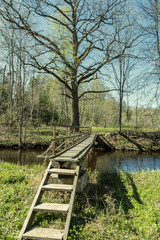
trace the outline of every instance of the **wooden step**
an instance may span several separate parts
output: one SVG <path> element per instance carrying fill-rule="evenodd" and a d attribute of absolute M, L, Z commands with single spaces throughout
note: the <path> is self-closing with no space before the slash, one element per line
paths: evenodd
<path fill-rule="evenodd" d="M 42 190 L 53 190 L 64 191 L 71 192 L 73 188 L 73 185 L 58 184 L 46 184 L 48 185 L 43 185 L 42 188 Z"/>
<path fill-rule="evenodd" d="M 51 168 L 53 169 L 49 169 L 48 172 L 51 173 L 59 174 L 66 175 L 73 175 L 74 176 L 76 171 L 71 169 L 63 169 Z"/>
<path fill-rule="evenodd" d="M 23 234 L 23 238 L 33 239 L 50 240 L 62 240 L 63 234 L 63 232 L 59 230 L 55 229 L 39 228 L 36 228 L 32 229 Z"/>
<path fill-rule="evenodd" d="M 61 162 L 66 162 L 77 163 L 80 161 L 77 159 L 72 157 L 62 156 L 60 157 L 58 157 L 54 158 L 54 161 Z"/>
<path fill-rule="evenodd" d="M 41 203 L 34 207 L 34 211 L 39 211 L 54 212 L 67 213 L 69 208 L 69 204 L 64 204 L 48 203 Z"/>

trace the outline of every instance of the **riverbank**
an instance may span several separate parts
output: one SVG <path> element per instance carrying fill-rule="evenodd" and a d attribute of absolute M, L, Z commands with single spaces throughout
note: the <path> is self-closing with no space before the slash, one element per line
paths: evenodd
<path fill-rule="evenodd" d="M 93 126 L 92 131 L 93 134 L 101 134 L 105 135 L 106 140 L 112 145 L 115 150 L 122 151 L 133 151 L 156 152 L 156 151 L 160 152 L 160 131 L 156 132 L 151 132 L 147 131 L 143 132 L 130 130 L 128 131 L 122 131 L 122 133 L 118 133 L 115 129 L 110 129 L 94 127 Z M 43 127 L 26 129 L 24 131 L 22 140 L 23 144 L 20 148 L 29 149 L 46 149 L 50 144 L 52 140 L 53 136 L 53 132 L 52 127 L 41 126 Z M 2 127 L 4 128 L 0 128 L 0 148 L 19 148 L 19 142 L 18 129 L 6 127 Z M 56 133 L 58 137 L 58 135 L 63 133 L 58 130 Z"/>
<path fill-rule="evenodd" d="M 160 131 L 158 132 L 144 132 L 128 131 L 124 131 L 120 133 L 116 132 L 110 132 L 105 134 L 105 139 L 113 146 L 115 150 L 124 151 L 132 151 L 151 152 L 160 152 Z"/>
<path fill-rule="evenodd" d="M 131 173 L 118 172 L 120 173 L 110 173 L 100 174 L 98 171 L 90 172 L 90 182 L 88 187 L 84 193 L 77 196 L 68 240 L 87 240 L 92 239 L 97 240 L 114 239 L 112 240 L 136 239 L 155 240 L 159 239 L 160 233 L 160 170 L 156 171 L 152 171 Z M 45 168 L 42 166 L 36 165 L 32 167 L 24 166 L 23 167 L 16 164 L 12 164 L 0 162 L 0 239 L 11 240 L 15 240 L 19 233 L 38 186 L 43 174 Z M 40 227 L 45 227 L 48 223 L 50 228 L 53 224 L 53 219 L 50 214 L 46 221 L 41 214 L 37 218 Z M 58 217 L 56 220 L 56 224 L 61 226 L 64 224 Z"/>
<path fill-rule="evenodd" d="M 38 149 L 39 148 L 47 148 L 51 142 L 51 141 L 53 137 L 53 131 L 51 127 L 41 126 L 43 127 L 37 128 L 31 128 L 25 129 L 23 130 L 22 141 L 22 146 L 20 146 L 19 141 L 19 131 L 17 128 L 7 127 L 1 127 L 0 130 L 0 148 L 25 148 L 29 149 L 34 148 Z"/>

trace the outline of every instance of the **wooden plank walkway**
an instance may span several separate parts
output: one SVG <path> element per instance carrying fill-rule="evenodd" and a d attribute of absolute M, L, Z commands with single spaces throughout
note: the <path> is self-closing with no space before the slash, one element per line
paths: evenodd
<path fill-rule="evenodd" d="M 81 142 L 75 146 L 70 148 L 70 149 L 64 151 L 64 152 L 57 156 L 51 157 L 50 160 L 59 161 L 64 161 L 75 162 L 79 163 L 80 160 L 87 154 L 89 150 L 93 145 L 95 141 L 96 136 L 95 135 L 91 135 L 86 139 Z"/>
<path fill-rule="evenodd" d="M 17 240 L 28 239 L 32 239 L 55 240 L 67 240 L 72 213 L 78 179 L 80 167 L 80 162 L 86 155 L 90 149 L 93 145 L 96 138 L 95 134 L 91 136 L 81 142 L 75 146 L 67 150 L 63 151 L 63 153 L 50 157 L 50 162 L 43 177 L 42 181 L 38 189 L 32 204 L 25 221 L 19 236 Z M 62 229 L 44 228 L 34 228 L 32 227 L 34 220 L 35 216 L 37 212 L 45 212 L 62 214 L 66 214 L 66 218 L 65 229 L 61 230 Z M 44 191 L 46 192 L 55 191 L 66 192 L 70 192 L 70 199 L 69 203 L 65 204 L 58 203 L 52 202 L 54 203 L 45 203 L 41 202 Z M 49 182 L 50 177 L 52 173 L 69 177 L 73 178 L 73 184 L 53 184 Z M 62 167 L 58 168 L 53 168 L 53 162 L 60 162 L 64 163 L 67 162 L 76 163 L 75 167 L 67 168 Z"/>

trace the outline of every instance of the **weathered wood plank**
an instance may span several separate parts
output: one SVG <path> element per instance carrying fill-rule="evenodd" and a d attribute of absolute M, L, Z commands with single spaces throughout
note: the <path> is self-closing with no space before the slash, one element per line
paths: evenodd
<path fill-rule="evenodd" d="M 38 155 L 37 154 L 37 159 L 44 159 L 48 160 L 49 159 L 54 161 L 54 159 L 58 157 L 59 156 L 60 156 L 64 153 L 70 150 L 71 149 L 72 149 L 76 146 L 80 144 L 80 143 L 84 141 L 89 137 L 85 137 L 85 138 L 80 141 L 80 142 L 75 144 L 75 145 L 70 147 L 67 149 L 63 150 L 55 155 L 50 156 Z"/>
<path fill-rule="evenodd" d="M 49 184 L 45 185 L 41 188 L 44 190 L 53 190 L 64 191 L 71 192 L 73 188 L 73 185 L 58 184 Z"/>
<path fill-rule="evenodd" d="M 80 141 L 80 142 L 75 144 L 75 145 L 70 147 L 67 149 L 63 150 L 54 156 L 49 156 L 51 157 L 48 156 L 46 157 L 49 157 L 50 160 L 53 160 L 59 156 L 60 156 L 64 153 L 69 151 L 70 150 L 75 149 L 73 148 L 80 144 L 87 139 L 89 138 L 87 137 L 85 137 L 85 138 Z M 40 156 L 37 156 L 37 158 L 42 158 L 42 155 L 38 155 Z"/>
<path fill-rule="evenodd" d="M 63 239 L 63 240 L 67 240 L 67 238 L 69 230 L 71 220 L 73 208 L 74 202 L 76 191 L 77 184 L 79 175 L 80 166 L 77 166 L 76 171 L 76 175 L 74 179 L 73 187 L 73 191 L 72 192 L 70 201 L 69 206 L 69 211 L 67 217 L 65 228 Z"/>
<path fill-rule="evenodd" d="M 74 161 L 76 162 L 79 158 L 83 156 L 83 154 L 87 154 L 85 153 L 91 148 L 93 144 L 95 139 L 95 135 L 91 135 L 90 137 L 84 140 L 84 141 L 73 147 L 67 151 L 61 154 L 61 155 L 54 158 L 55 162 L 56 160 L 58 161 L 62 161 L 66 160 L 67 161 L 72 161 L 70 162 Z"/>
<path fill-rule="evenodd" d="M 29 239 L 38 239 L 45 240 L 43 239 L 48 240 L 62 240 L 63 234 L 63 232 L 59 230 L 55 229 L 39 228 L 36 228 L 32 229 L 28 231 L 24 234 L 23 233 L 23 237 L 25 237 Z"/>
<path fill-rule="evenodd" d="M 72 147 L 62 152 L 55 156 L 49 157 L 50 161 L 49 165 L 45 173 L 42 181 L 39 187 L 36 195 L 33 202 L 18 239 L 20 240 L 26 237 L 29 239 L 58 240 L 66 240 L 67 238 L 72 214 L 75 195 L 78 178 L 80 166 L 77 166 L 76 171 L 72 169 L 57 169 L 52 168 L 52 161 L 74 162 L 79 163 L 82 158 L 87 154 L 89 150 L 92 146 L 97 136 L 93 135 L 88 138 L 84 140 Z M 36 211 L 44 211 L 55 212 L 53 211 L 67 213 L 68 211 L 64 237 L 62 232 L 55 229 L 47 229 L 43 228 L 33 229 L 29 231 L 26 229 L 30 228 Z M 39 204 L 41 198 L 44 190 L 49 190 L 63 191 L 72 192 L 70 201 L 69 205 L 67 204 L 43 203 Z M 74 175 L 74 180 L 73 185 L 57 184 L 47 184 L 49 177 L 51 173 L 61 174 L 68 175 Z"/>
<path fill-rule="evenodd" d="M 24 223 L 19 236 L 18 239 L 19 240 L 21 240 L 24 232 L 25 232 L 28 227 L 29 229 L 31 225 L 34 218 L 34 214 L 33 210 L 35 206 L 40 201 L 42 194 L 41 190 L 43 185 L 47 182 L 48 178 L 48 171 L 51 167 L 51 163 L 52 165 L 51 161 L 48 166 L 41 182 L 38 189 L 33 201 L 30 209 Z"/>
<path fill-rule="evenodd" d="M 52 173 L 58 174 L 69 175 L 73 175 L 74 176 L 76 172 L 76 170 L 66 169 L 62 169 L 52 168 L 47 172 Z"/>
<path fill-rule="evenodd" d="M 80 162 L 76 159 L 74 159 L 70 157 L 66 158 L 68 157 L 60 157 L 56 158 L 56 161 L 59 162 L 70 162 L 77 163 Z"/>
<path fill-rule="evenodd" d="M 67 213 L 69 208 L 69 204 L 64 204 L 48 203 L 41 203 L 34 207 L 34 211 L 41 211 L 50 212 L 54 212 Z"/>

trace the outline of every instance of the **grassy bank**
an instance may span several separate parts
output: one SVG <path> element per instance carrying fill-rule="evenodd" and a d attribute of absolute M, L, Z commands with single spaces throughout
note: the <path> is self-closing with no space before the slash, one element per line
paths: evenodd
<path fill-rule="evenodd" d="M 86 240 L 93 239 L 97 240 L 114 239 L 128 239 L 153 240 L 160 239 L 160 171 L 152 171 L 137 173 L 126 173 L 122 172 L 101 174 L 95 171 L 96 172 L 90 173 L 90 184 L 84 193 L 77 196 L 69 235 L 68 239 L 72 240 Z M 28 167 L 21 167 L 17 165 L 1 162 L 0 167 L 0 240 L 14 240 L 19 233 L 36 190 L 36 188 L 42 176 L 43 167 L 37 166 L 33 167 L 32 169 Z M 49 218 L 46 220 L 41 216 L 37 217 L 40 223 L 40 226 L 45 226 Z M 59 225 L 63 225 L 59 219 Z"/>
<path fill-rule="evenodd" d="M 92 127 L 92 134 L 101 134 L 106 135 L 106 139 L 116 150 L 131 151 L 160 151 L 160 132 L 149 132 L 149 129 L 145 129 L 145 132 L 139 131 L 128 130 L 128 131 L 124 129 L 120 135 L 116 128 Z M 41 147 L 47 148 L 51 142 L 53 137 L 53 131 L 52 126 L 49 127 L 43 126 L 40 127 L 23 129 L 23 135 L 22 140 L 24 148 L 43 148 Z M 2 127 L 4 128 L 0 128 L 0 147 L 19 147 L 19 142 L 18 129 L 6 127 Z M 65 134 L 65 129 L 56 127 L 56 136 Z M 57 142 L 58 146 L 60 143 Z"/>
<path fill-rule="evenodd" d="M 116 173 L 104 174 L 98 178 L 97 184 L 94 184 L 91 189 L 91 192 L 86 195 L 85 194 L 77 204 L 78 206 L 82 206 L 83 212 L 80 207 L 75 209 L 75 219 L 73 220 L 71 232 L 76 233 L 71 235 L 70 239 L 87 239 L 94 239 L 99 240 L 108 239 L 119 240 L 117 239 L 125 240 L 123 239 L 155 240 L 160 239 L 160 171 L 126 173 L 122 172 Z M 78 225 L 80 221 L 83 225 Z"/>
<path fill-rule="evenodd" d="M 41 126 L 41 127 L 34 128 L 32 127 L 24 129 L 23 128 L 22 141 L 24 145 L 24 146 L 31 147 L 39 147 L 47 145 L 49 145 L 53 136 L 53 131 L 52 127 Z M 18 147 L 19 145 L 19 132 L 18 128 L 8 127 L 1 127 L 0 130 L 0 146 L 3 147 Z"/>
<path fill-rule="evenodd" d="M 28 166 L 21 166 L 4 162 L 0 162 L 0 240 L 11 240 L 15 239 L 19 232 L 21 228 L 28 210 L 30 206 L 34 196 L 37 185 L 41 177 L 43 168 L 38 165 L 34 166 L 31 170 Z"/>

